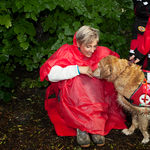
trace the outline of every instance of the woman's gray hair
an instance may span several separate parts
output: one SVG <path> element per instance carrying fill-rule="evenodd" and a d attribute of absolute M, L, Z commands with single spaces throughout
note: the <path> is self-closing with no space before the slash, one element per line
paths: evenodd
<path fill-rule="evenodd" d="M 76 34 L 76 38 L 77 42 L 79 45 L 80 47 L 83 43 L 85 45 L 89 44 L 93 42 L 93 40 L 97 40 L 97 44 L 99 41 L 99 30 L 97 29 L 95 29 L 89 26 L 85 25 L 81 27 L 80 27 Z"/>

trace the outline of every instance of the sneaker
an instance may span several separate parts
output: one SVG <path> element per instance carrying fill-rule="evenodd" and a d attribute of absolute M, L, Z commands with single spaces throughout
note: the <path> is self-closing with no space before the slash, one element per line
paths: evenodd
<path fill-rule="evenodd" d="M 89 134 L 85 131 L 81 131 L 81 130 L 77 128 L 77 142 L 80 146 L 81 144 L 81 147 L 89 147 L 90 145 L 90 138 Z"/>
<path fill-rule="evenodd" d="M 91 134 L 92 138 L 94 143 L 98 145 L 96 146 L 103 146 L 105 143 L 105 137 L 98 134 Z"/>

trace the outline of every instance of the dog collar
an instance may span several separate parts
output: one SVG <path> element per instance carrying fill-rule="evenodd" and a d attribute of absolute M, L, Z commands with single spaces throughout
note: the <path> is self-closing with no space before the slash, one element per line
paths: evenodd
<path fill-rule="evenodd" d="M 134 92 L 129 99 L 124 96 L 125 99 L 130 103 L 135 106 L 142 107 L 146 107 L 144 106 L 149 107 L 150 107 L 150 83 L 147 83 L 148 76 L 148 72 L 149 74 L 150 72 L 144 71 L 143 71 L 145 75 L 145 77 L 146 77 L 136 90 Z"/>

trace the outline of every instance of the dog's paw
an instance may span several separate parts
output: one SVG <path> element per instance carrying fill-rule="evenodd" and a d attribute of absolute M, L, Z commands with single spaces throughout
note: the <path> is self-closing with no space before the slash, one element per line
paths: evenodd
<path fill-rule="evenodd" d="M 149 142 L 149 140 L 150 139 L 144 138 L 141 143 L 145 144 Z"/>
<path fill-rule="evenodd" d="M 123 133 L 126 135 L 130 135 L 134 132 L 130 132 L 129 129 L 123 129 L 122 132 Z"/>

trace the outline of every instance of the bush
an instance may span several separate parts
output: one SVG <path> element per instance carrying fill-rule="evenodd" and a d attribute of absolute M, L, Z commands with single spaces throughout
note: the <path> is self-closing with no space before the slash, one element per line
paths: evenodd
<path fill-rule="evenodd" d="M 8 76 L 13 72 L 17 64 L 19 64 L 22 66 L 26 66 L 27 71 L 32 71 L 39 68 L 46 60 L 49 57 L 61 46 L 67 43 L 72 44 L 73 35 L 78 29 L 82 25 L 89 25 L 100 30 L 100 45 L 106 46 L 120 54 L 121 56 L 126 58 L 128 54 L 129 47 L 131 34 L 131 30 L 133 22 L 133 5 L 131 0 L 114 0 L 116 1 L 109 0 L 105 1 L 101 0 L 58 0 L 60 1 L 52 0 L 7 0 L 0 0 L 0 37 L 1 41 L 0 46 L 0 73 L 4 74 Z M 2 75 L 0 85 L 1 95 L 2 95 L 2 88 L 5 82 L 10 80 Z M 0 96 L 1 99 L 5 99 L 5 96 Z M 7 85 L 6 89 L 12 87 Z"/>

